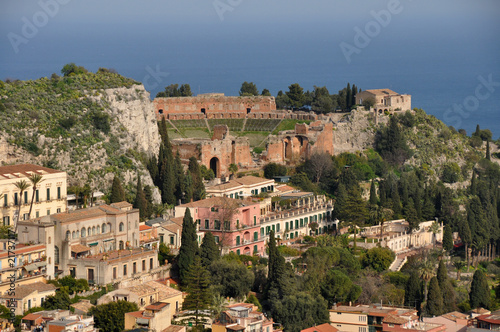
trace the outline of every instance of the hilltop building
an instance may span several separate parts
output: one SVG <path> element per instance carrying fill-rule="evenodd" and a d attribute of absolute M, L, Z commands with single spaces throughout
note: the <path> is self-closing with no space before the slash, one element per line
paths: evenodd
<path fill-rule="evenodd" d="M 380 113 L 385 112 L 402 111 L 411 110 L 411 95 L 405 94 L 400 94 L 393 91 L 389 89 L 372 89 L 360 92 L 355 96 L 356 104 L 363 104 L 363 102 L 369 99 L 373 99 L 375 103 L 373 107 L 376 112 Z"/>
<path fill-rule="evenodd" d="M 33 205 L 30 218 L 35 218 L 56 213 L 60 213 L 66 211 L 67 176 L 66 172 L 56 170 L 32 164 L 18 164 L 20 165 L 4 166 L 0 166 L 0 217 L 4 225 L 14 225 L 18 219 L 20 221 L 27 220 L 32 199 L 33 199 Z M 29 179 L 32 174 L 38 174 L 42 176 L 42 180 L 33 194 L 33 188 Z M 24 180 L 30 185 L 28 189 L 24 191 L 21 198 L 19 190 L 14 183 Z M 19 217 L 17 215 L 20 207 Z"/>
<path fill-rule="evenodd" d="M 223 311 L 219 316 L 212 324 L 212 332 L 234 332 L 257 331 L 273 332 L 273 320 L 265 317 L 263 313 L 257 311 L 257 307 L 252 304 L 246 303 L 238 303 L 229 306 L 227 310 Z"/>

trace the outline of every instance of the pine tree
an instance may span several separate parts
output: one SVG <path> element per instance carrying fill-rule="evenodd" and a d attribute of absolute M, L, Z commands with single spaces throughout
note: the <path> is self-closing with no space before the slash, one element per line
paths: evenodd
<path fill-rule="evenodd" d="M 196 255 L 185 277 L 185 289 L 188 294 L 183 302 L 183 310 L 194 311 L 195 321 L 195 325 L 198 326 L 204 321 L 201 317 L 203 316 L 202 311 L 209 309 L 212 303 L 213 296 L 210 289 L 210 275 L 206 268 L 202 265 L 200 257 Z"/>
<path fill-rule="evenodd" d="M 414 307 L 419 311 L 422 300 L 422 285 L 421 280 L 417 272 L 415 271 L 411 273 L 405 288 L 405 301 L 404 299 L 405 306 Z"/>
<path fill-rule="evenodd" d="M 426 311 L 427 315 L 432 316 L 438 316 L 442 314 L 444 309 L 443 298 L 442 294 L 437 278 L 433 277 L 430 281 L 429 286 L 427 303 L 426 304 Z"/>
<path fill-rule="evenodd" d="M 216 243 L 215 238 L 211 232 L 207 232 L 204 236 L 200 248 L 200 255 L 203 266 L 207 267 L 211 265 L 215 261 L 220 258 L 219 249 Z"/>
<path fill-rule="evenodd" d="M 448 251 L 448 252 L 452 250 L 453 248 L 453 239 L 451 227 L 448 223 L 444 228 L 443 239 L 443 246 L 444 250 Z"/>
<path fill-rule="evenodd" d="M 474 273 L 471 285 L 471 289 L 469 295 L 469 300 L 471 308 L 480 308 L 478 307 L 488 308 L 490 303 L 490 292 L 486 276 L 479 268 Z"/>
<path fill-rule="evenodd" d="M 370 205 L 376 205 L 378 200 L 377 197 L 375 184 L 373 180 L 371 182 L 370 190 L 370 194 L 369 201 Z"/>
<path fill-rule="evenodd" d="M 490 151 L 490 146 L 489 139 L 487 139 L 486 150 L 486 158 L 487 160 L 491 160 Z"/>
<path fill-rule="evenodd" d="M 198 245 L 196 233 L 196 227 L 191 216 L 189 208 L 186 208 L 185 214 L 183 220 L 181 239 L 181 246 L 179 250 L 178 264 L 181 283 L 183 285 L 185 285 L 187 280 L 187 273 L 189 269 L 193 263 L 195 257 L 198 252 Z"/>
<path fill-rule="evenodd" d="M 140 215 L 141 221 L 150 216 L 147 215 L 148 205 L 142 186 L 140 175 L 138 175 L 136 194 L 135 200 L 133 205 L 135 209 L 136 208 L 140 210 Z"/>
<path fill-rule="evenodd" d="M 121 202 L 126 200 L 125 193 L 125 192 L 121 184 L 119 177 L 115 174 L 112 185 L 110 197 L 110 203 L 112 203 Z"/>

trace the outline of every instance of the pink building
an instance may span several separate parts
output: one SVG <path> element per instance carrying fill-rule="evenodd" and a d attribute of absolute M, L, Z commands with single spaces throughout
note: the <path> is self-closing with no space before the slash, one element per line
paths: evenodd
<path fill-rule="evenodd" d="M 237 254 L 253 255 L 254 253 L 260 255 L 265 251 L 265 240 L 260 234 L 260 203 L 249 200 L 239 200 L 226 197 L 213 197 L 210 198 L 177 206 L 175 212 L 176 217 L 184 216 L 186 208 L 189 208 L 193 218 L 197 223 L 199 232 L 204 233 L 210 231 L 215 237 L 218 243 L 222 242 L 224 249 L 224 253 L 233 252 Z"/>

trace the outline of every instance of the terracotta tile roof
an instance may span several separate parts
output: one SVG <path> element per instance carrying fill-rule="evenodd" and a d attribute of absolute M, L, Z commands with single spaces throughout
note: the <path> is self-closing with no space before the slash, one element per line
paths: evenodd
<path fill-rule="evenodd" d="M 70 305 L 70 306 L 83 312 L 88 312 L 94 305 L 91 304 L 90 301 L 86 300 L 81 300 L 78 302 Z"/>
<path fill-rule="evenodd" d="M 367 89 L 369 90 L 365 90 L 365 92 L 369 92 L 375 94 L 393 95 L 399 95 L 399 94 L 389 89 Z"/>
<path fill-rule="evenodd" d="M 139 227 L 139 231 L 143 231 L 147 230 L 152 229 L 152 227 L 147 225 L 140 225 Z"/>
<path fill-rule="evenodd" d="M 158 302 L 151 304 L 145 307 L 145 309 L 150 310 L 151 310 L 155 311 L 160 310 L 165 307 L 170 305 L 168 303 Z"/>
<path fill-rule="evenodd" d="M 42 318 L 42 314 L 32 313 L 31 313 L 27 315 L 22 318 L 22 320 L 27 320 L 32 321 L 36 320 L 40 318 Z"/>
<path fill-rule="evenodd" d="M 181 331 L 185 329 L 185 326 L 171 325 L 169 327 L 161 331 L 164 332 L 177 332 Z"/>
<path fill-rule="evenodd" d="M 281 185 L 283 186 L 278 186 L 277 185 L 276 190 L 283 192 L 288 191 L 292 191 L 296 189 L 292 187 L 287 185 Z"/>
<path fill-rule="evenodd" d="M 450 320 L 455 321 L 458 319 L 468 319 L 469 316 L 465 314 L 455 311 L 441 315 L 443 317 Z"/>
<path fill-rule="evenodd" d="M 150 319 L 154 318 L 151 316 L 145 316 L 143 315 L 144 311 L 137 311 L 135 312 L 131 312 L 125 313 L 125 315 L 129 315 L 137 318 Z"/>
<path fill-rule="evenodd" d="M 478 308 L 471 310 L 473 313 L 483 314 L 487 314 L 492 313 L 489 310 L 481 307 L 479 308 Z M 496 313 L 498 312 L 493 312 Z M 500 315 L 500 312 L 499 313 Z"/>
<path fill-rule="evenodd" d="M 170 218 L 170 221 L 180 226 L 182 226 L 183 222 L 183 217 L 177 217 L 175 218 Z"/>
<path fill-rule="evenodd" d="M 46 174 L 65 173 L 65 172 L 44 167 L 36 165 L 30 164 L 18 164 L 20 165 L 2 166 L 0 168 L 0 180 L 5 179 L 17 179 L 31 176 L 30 172 L 31 172 L 43 175 Z"/>
<path fill-rule="evenodd" d="M 237 324 L 236 325 L 230 326 L 226 326 L 226 330 L 231 330 L 236 331 L 241 330 L 245 330 L 245 327 Z"/>
<path fill-rule="evenodd" d="M 0 298 L 5 298 L 22 299 L 36 291 L 40 292 L 54 291 L 57 289 L 54 285 L 41 282 L 34 282 L 34 283 L 17 286 L 16 289 L 15 294 L 13 295 L 4 294 L 0 296 Z"/>
<path fill-rule="evenodd" d="M 182 292 L 173 288 L 167 286 L 163 284 L 156 281 L 151 281 L 138 285 L 125 288 L 134 293 L 138 294 L 142 296 L 150 294 L 158 293 L 158 300 L 161 301 L 168 298 L 180 295 L 182 294 Z"/>
<path fill-rule="evenodd" d="M 71 247 L 71 251 L 76 253 L 87 252 L 87 251 L 91 251 L 91 248 L 87 246 L 79 244 L 72 244 Z"/>
<path fill-rule="evenodd" d="M 19 244 L 17 244 L 15 252 L 14 250 L 15 255 L 24 254 L 29 252 L 33 252 L 43 250 L 47 249 L 45 245 L 32 245 L 26 246 Z M 0 258 L 4 258 L 8 256 L 9 254 L 7 250 L 5 251 L 0 252 Z"/>
<path fill-rule="evenodd" d="M 326 324 L 323 324 L 312 327 L 302 330 L 300 331 L 303 332 L 335 332 L 340 331 L 328 323 L 324 323 Z"/>
<path fill-rule="evenodd" d="M 242 185 L 242 184 L 234 180 L 230 180 L 230 181 L 212 186 L 206 188 L 207 193 L 208 192 L 218 190 L 228 190 L 243 186 Z"/>
<path fill-rule="evenodd" d="M 124 201 L 120 202 L 112 203 L 111 206 L 119 209 L 132 207 L 133 205 L 130 203 L 126 201 Z"/>
<path fill-rule="evenodd" d="M 389 314 L 383 320 L 384 323 L 393 324 L 399 325 L 404 324 L 408 322 L 408 319 L 403 318 L 395 315 Z"/>
<path fill-rule="evenodd" d="M 494 324 L 500 325 L 500 315 L 495 315 L 489 314 L 487 315 L 483 315 L 476 317 L 476 319 L 482 321 Z"/>
<path fill-rule="evenodd" d="M 79 221 L 79 220 L 96 218 L 105 216 L 108 214 L 120 214 L 127 213 L 127 211 L 123 211 L 119 209 L 112 207 L 108 205 L 100 205 L 102 206 L 93 207 L 71 211 L 66 212 L 52 215 L 51 218 L 62 223 L 68 222 Z"/>
<path fill-rule="evenodd" d="M 177 232 L 182 230 L 182 226 L 175 223 L 171 223 L 173 224 L 165 224 L 161 226 L 163 228 L 173 233 L 177 233 Z"/>
<path fill-rule="evenodd" d="M 271 182 L 270 181 L 274 183 L 274 180 L 264 178 L 253 176 L 245 176 L 243 177 L 234 179 L 234 181 L 243 185 L 254 185 L 263 183 L 267 182 Z"/>

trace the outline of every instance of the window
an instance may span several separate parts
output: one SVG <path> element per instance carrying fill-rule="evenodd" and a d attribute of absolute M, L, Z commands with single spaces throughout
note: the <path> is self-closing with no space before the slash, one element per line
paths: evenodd
<path fill-rule="evenodd" d="M 117 268 L 115 267 L 113 267 L 113 279 L 116 279 L 117 277 Z"/>
<path fill-rule="evenodd" d="M 290 225 L 289 229 L 292 230 L 293 228 L 293 221 L 290 221 L 289 225 Z"/>
<path fill-rule="evenodd" d="M 205 229 L 209 229 L 209 221 L 207 218 L 205 221 Z"/>
<path fill-rule="evenodd" d="M 70 240 L 70 238 L 71 234 L 69 230 L 66 232 L 66 240 Z"/>
<path fill-rule="evenodd" d="M 125 265 L 127 264 L 123 265 L 123 276 L 127 276 L 127 265 Z"/>
<path fill-rule="evenodd" d="M 121 223 L 119 225 L 119 230 L 120 232 L 124 231 L 124 225 L 125 224 Z"/>
<path fill-rule="evenodd" d="M 295 220 L 295 228 L 299 228 L 299 220 Z"/>
<path fill-rule="evenodd" d="M 38 211 L 36 211 L 35 216 L 37 219 L 40 215 L 40 212 Z"/>
<path fill-rule="evenodd" d="M 254 245 L 254 251 L 253 249 L 254 253 L 258 253 L 258 246 L 256 245 Z"/>
<path fill-rule="evenodd" d="M 76 237 L 76 233 L 74 230 L 72 233 L 72 239 L 75 239 Z"/>
<path fill-rule="evenodd" d="M 19 204 L 18 199 L 18 193 L 14 193 L 14 205 L 18 205 Z"/>
<path fill-rule="evenodd" d="M 237 236 L 236 239 L 236 245 L 240 245 L 240 236 Z"/>
<path fill-rule="evenodd" d="M 258 239 L 258 232 L 254 232 L 254 241 L 257 241 Z"/>
<path fill-rule="evenodd" d="M 37 189 L 35 193 L 35 202 L 39 202 L 39 190 Z"/>
<path fill-rule="evenodd" d="M 86 237 L 86 230 L 83 226 L 81 230 L 81 237 L 84 238 Z"/>
<path fill-rule="evenodd" d="M 228 221 L 224 221 L 224 229 L 226 230 L 230 230 L 230 222 Z"/>
<path fill-rule="evenodd" d="M 47 215 L 50 215 L 50 209 L 47 209 Z"/>
<path fill-rule="evenodd" d="M 4 195 L 4 207 L 7 207 L 8 205 L 8 196 L 6 195 Z"/>
<path fill-rule="evenodd" d="M 219 236 L 214 236 L 215 242 L 218 243 L 219 243 Z"/>
<path fill-rule="evenodd" d="M 237 255 L 240 255 L 240 251 L 239 248 L 236 252 Z"/>
<path fill-rule="evenodd" d="M 145 271 L 146 269 L 146 260 L 142 260 L 142 271 Z"/>
<path fill-rule="evenodd" d="M 359 327 L 358 330 L 358 332 L 366 332 L 366 327 Z"/>
<path fill-rule="evenodd" d="M 24 204 L 28 204 L 28 193 L 26 190 L 24 193 Z"/>
<path fill-rule="evenodd" d="M 50 188 L 46 188 L 46 200 L 49 201 L 51 200 L 50 193 Z"/>
<path fill-rule="evenodd" d="M 10 216 L 4 216 L 3 219 L 3 225 L 5 226 L 9 226 L 10 224 Z"/>
<path fill-rule="evenodd" d="M 257 224 L 256 217 L 255 215 L 254 218 L 254 226 Z"/>
<path fill-rule="evenodd" d="M 137 267 L 136 264 L 137 266 L 136 262 L 133 262 L 133 274 L 137 273 Z"/>
<path fill-rule="evenodd" d="M 61 187 L 57 187 L 57 199 L 61 199 Z"/>
<path fill-rule="evenodd" d="M 153 258 L 150 258 L 150 269 L 153 269 Z"/>
<path fill-rule="evenodd" d="M 102 229 L 102 233 L 106 233 L 106 224 L 103 223 L 101 229 Z"/>
<path fill-rule="evenodd" d="M 61 208 L 57 208 L 56 211 L 56 213 L 61 213 Z"/>
<path fill-rule="evenodd" d="M 215 220 L 214 223 L 214 227 L 216 230 L 220 230 L 220 222 L 219 220 Z"/>

